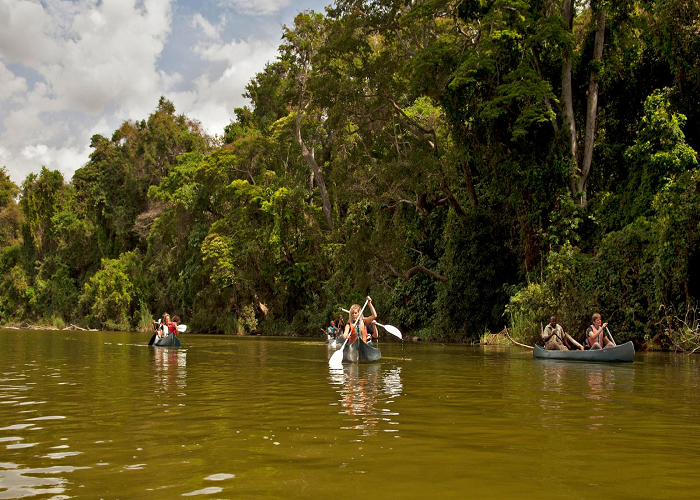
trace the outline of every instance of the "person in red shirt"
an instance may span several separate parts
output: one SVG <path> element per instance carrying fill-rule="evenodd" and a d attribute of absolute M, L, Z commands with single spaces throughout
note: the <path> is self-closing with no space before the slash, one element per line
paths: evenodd
<path fill-rule="evenodd" d="M 180 322 L 180 320 L 179 316 L 175 315 L 176 316 L 173 316 L 172 320 L 168 325 L 168 329 L 169 333 L 176 335 L 178 334 L 178 330 L 177 327 Z"/>

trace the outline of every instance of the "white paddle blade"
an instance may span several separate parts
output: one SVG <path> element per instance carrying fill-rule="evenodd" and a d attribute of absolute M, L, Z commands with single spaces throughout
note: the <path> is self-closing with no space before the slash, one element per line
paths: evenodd
<path fill-rule="evenodd" d="M 339 349 L 335 352 L 333 354 L 329 360 L 329 364 L 330 368 L 335 369 L 342 369 L 343 352 L 343 348 Z"/>
<path fill-rule="evenodd" d="M 182 333 L 186 331 L 187 327 L 187 325 L 181 324 L 180 323 L 177 327 L 178 332 Z"/>
<path fill-rule="evenodd" d="M 402 334 L 399 329 L 391 325 L 382 325 L 388 333 L 389 333 L 397 337 L 402 340 Z"/>

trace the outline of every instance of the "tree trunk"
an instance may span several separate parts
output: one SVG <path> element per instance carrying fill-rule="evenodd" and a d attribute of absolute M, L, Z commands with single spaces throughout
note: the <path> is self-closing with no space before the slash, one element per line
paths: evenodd
<path fill-rule="evenodd" d="M 474 185 L 473 176 L 471 169 L 466 159 L 462 159 L 463 175 L 465 180 L 466 186 L 467 194 L 471 202 L 472 208 L 476 209 L 478 206 L 478 201 Z"/>
<path fill-rule="evenodd" d="M 319 166 L 315 160 L 313 153 L 308 148 L 304 142 L 301 134 L 302 104 L 304 93 L 304 86 L 303 84 L 299 100 L 299 106 L 296 119 L 296 139 L 300 147 L 302 155 L 312 170 L 315 181 L 319 188 L 322 200 L 322 210 L 326 219 L 329 229 L 333 231 L 332 209 L 324 178 Z"/>
<path fill-rule="evenodd" d="M 586 190 L 591 167 L 596 128 L 597 105 L 599 92 L 598 69 L 603 53 L 606 13 L 604 5 L 598 5 L 596 16 L 596 30 L 589 82 L 586 117 L 583 140 L 584 142 L 582 159 L 578 148 L 573 110 L 572 83 L 572 54 L 570 49 L 564 55 L 562 71 L 562 118 L 563 126 L 570 139 L 570 145 L 572 172 L 570 178 L 570 188 L 572 195 L 579 205 L 583 207 L 587 206 L 587 195 Z M 568 28 L 573 29 L 574 7 L 574 0 L 562 0 L 562 16 Z"/>
<path fill-rule="evenodd" d="M 577 190 L 581 193 L 581 205 L 585 207 L 587 203 L 586 194 L 586 188 L 591 166 L 596 127 L 597 106 L 599 89 L 598 74 L 598 69 L 602 56 L 604 42 L 604 38 L 606 15 L 605 7 L 599 4 L 597 15 L 597 23 L 592 64 L 590 75 L 585 129 L 584 146 L 584 152 L 580 176 L 578 182 Z"/>
<path fill-rule="evenodd" d="M 564 58 L 562 68 L 562 126 L 568 135 L 570 143 L 571 162 L 572 172 L 570 178 L 570 188 L 574 197 L 577 195 L 577 184 L 576 180 L 578 167 L 578 149 L 576 135 L 576 130 L 573 109 L 572 84 L 572 52 L 573 48 L 565 50 Z M 573 4 L 575 0 L 562 0 L 562 16 L 565 23 L 570 31 L 573 26 L 574 8 Z"/>

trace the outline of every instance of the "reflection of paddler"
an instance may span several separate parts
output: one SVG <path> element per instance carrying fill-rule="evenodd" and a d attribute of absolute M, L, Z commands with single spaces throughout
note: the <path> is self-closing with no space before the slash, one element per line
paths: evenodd
<path fill-rule="evenodd" d="M 357 424 L 352 426 L 353 429 L 367 429 L 375 427 L 379 421 L 374 410 L 379 392 L 377 385 L 379 365 L 370 365 L 363 369 L 363 373 L 360 377 L 358 365 L 351 365 L 346 373 L 348 377 L 343 389 L 341 402 L 346 414 L 356 417 Z"/>

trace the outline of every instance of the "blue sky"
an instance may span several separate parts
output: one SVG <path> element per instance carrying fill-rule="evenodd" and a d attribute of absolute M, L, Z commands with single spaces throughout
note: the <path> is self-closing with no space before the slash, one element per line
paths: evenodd
<path fill-rule="evenodd" d="M 90 136 L 97 133 L 109 136 L 124 120 L 145 118 L 154 110 L 161 94 L 173 101 L 177 111 L 200 121 L 210 134 L 220 134 L 233 117 L 233 109 L 248 103 L 241 95 L 250 78 L 276 56 L 284 24 L 291 25 L 296 14 L 307 9 L 322 12 L 331 0 L 0 0 L 0 167 L 5 166 L 14 182 L 20 184 L 30 172 L 39 172 L 42 166 L 61 171 L 67 180 L 88 160 Z"/>

